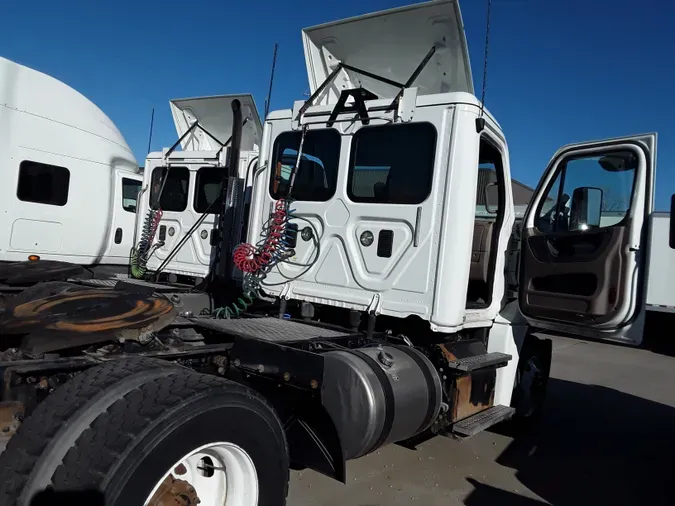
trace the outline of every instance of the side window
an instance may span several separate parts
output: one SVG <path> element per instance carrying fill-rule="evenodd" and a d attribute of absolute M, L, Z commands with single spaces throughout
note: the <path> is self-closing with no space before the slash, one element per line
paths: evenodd
<path fill-rule="evenodd" d="M 187 167 L 158 167 L 153 170 L 151 182 L 152 187 L 151 189 L 150 202 L 151 208 L 156 210 L 160 208 L 164 211 L 182 212 L 187 208 L 189 180 L 190 175 Z"/>
<path fill-rule="evenodd" d="M 142 185 L 141 181 L 126 178 L 122 178 L 122 206 L 125 211 L 135 213 L 137 209 L 137 203 L 138 195 Z"/>
<path fill-rule="evenodd" d="M 347 189 L 349 198 L 355 202 L 399 204 L 420 204 L 430 195 L 433 177 L 437 134 L 434 126 L 429 123 L 415 123 L 360 128 L 352 140 L 351 156 Z"/>
<path fill-rule="evenodd" d="M 226 187 L 226 169 L 221 167 L 206 166 L 208 167 L 202 167 L 197 171 L 194 202 L 193 204 L 196 212 L 203 213 L 215 214 L 219 213 L 222 207 L 222 196 Z"/>
<path fill-rule="evenodd" d="M 52 205 L 57 206 L 65 206 L 68 200 L 70 175 L 70 171 L 67 168 L 30 161 L 22 161 L 19 168 L 19 174 L 17 190 L 17 198 L 22 201 Z"/>
<path fill-rule="evenodd" d="M 536 225 L 539 230 L 546 232 L 584 231 L 593 228 L 604 228 L 621 224 L 629 213 L 638 160 L 637 156 L 633 151 L 625 150 L 597 156 L 571 157 L 560 161 L 558 173 L 539 206 L 536 216 Z"/>
<path fill-rule="evenodd" d="M 336 189 L 341 138 L 338 132 L 332 128 L 321 130 L 311 130 L 306 133 L 301 157 L 292 192 L 292 199 L 300 201 L 328 201 L 335 193 Z M 270 194 L 275 200 L 286 196 L 289 188 L 291 174 L 296 163 L 301 137 L 301 132 L 286 132 L 279 135 L 274 143 L 271 175 L 270 182 Z"/>

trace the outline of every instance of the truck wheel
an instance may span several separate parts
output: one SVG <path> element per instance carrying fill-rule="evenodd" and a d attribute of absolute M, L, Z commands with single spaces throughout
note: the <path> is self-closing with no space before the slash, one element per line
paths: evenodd
<path fill-rule="evenodd" d="M 188 369 L 154 360 L 134 360 L 134 366 L 124 378 L 118 373 L 126 367 L 116 361 L 81 373 L 49 396 L 23 424 L 0 459 L 0 505 L 27 506 L 34 495 L 50 484 L 55 491 L 99 490 L 104 493 L 106 506 L 161 506 L 169 504 L 213 506 L 248 505 L 272 506 L 285 504 L 289 475 L 288 453 L 284 432 L 276 415 L 264 399 L 247 387 L 216 377 L 198 374 Z M 80 407 L 74 410 L 63 404 L 64 399 L 79 401 Z M 98 378 L 102 388 L 86 389 L 93 378 Z"/>

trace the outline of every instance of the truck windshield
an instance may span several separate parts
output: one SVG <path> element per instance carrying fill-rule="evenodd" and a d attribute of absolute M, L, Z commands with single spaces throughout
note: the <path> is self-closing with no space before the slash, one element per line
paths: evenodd
<path fill-rule="evenodd" d="M 327 201 L 335 194 L 337 180 L 341 135 L 334 129 L 310 130 L 305 135 L 303 150 L 292 193 L 292 199 L 300 201 Z M 271 175 L 269 188 L 272 198 L 277 199 L 287 196 L 291 173 L 296 163 L 301 137 L 301 132 L 284 132 L 278 136 L 274 144 Z"/>

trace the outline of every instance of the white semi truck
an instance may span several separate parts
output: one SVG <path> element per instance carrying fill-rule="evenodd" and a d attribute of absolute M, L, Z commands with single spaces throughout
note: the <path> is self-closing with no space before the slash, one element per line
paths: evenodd
<path fill-rule="evenodd" d="M 113 273 L 115 266 L 127 267 L 135 228 L 136 196 L 142 184 L 142 173 L 126 141 L 113 122 L 93 103 L 77 91 L 53 77 L 0 57 L 0 172 L 4 178 L 0 193 L 2 224 L 0 228 L 0 263 L 0 283 L 8 281 L 25 270 L 7 266 L 7 262 L 25 261 L 29 257 L 58 262 L 67 262 Z"/>
<path fill-rule="evenodd" d="M 554 155 L 523 218 L 519 249 L 512 241 L 515 220 L 506 137 L 498 123 L 474 95 L 464 31 L 456 0 L 437 0 L 313 27 L 302 32 L 312 97 L 265 117 L 257 162 L 246 154 L 246 100 L 231 99 L 231 141 L 219 155 L 208 157 L 162 151 L 157 180 L 146 171 L 141 218 L 150 218 L 155 235 L 164 224 L 167 238 L 149 237 L 146 247 L 166 248 L 165 261 L 180 241 L 212 240 L 209 263 L 190 255 L 166 261 L 167 272 L 203 277 L 198 287 L 161 282 L 161 275 L 145 280 L 111 282 L 109 288 L 82 281 L 41 283 L 4 302 L 0 312 L 2 388 L 0 430 L 11 438 L 0 460 L 0 504 L 25 506 L 39 493 L 95 490 L 110 504 L 157 506 L 181 500 L 185 504 L 284 505 L 290 469 L 309 468 L 344 482 L 346 461 L 373 452 L 384 444 L 442 434 L 468 437 L 509 418 L 532 420 L 542 409 L 551 361 L 551 342 L 534 335 L 535 328 L 637 344 L 642 340 L 656 151 L 655 133 L 565 146 Z M 178 188 L 182 203 L 199 203 L 198 166 L 227 166 L 221 197 L 206 201 L 222 208 L 213 218 L 214 238 L 202 236 L 200 217 L 184 224 L 162 208 L 166 188 Z M 480 169 L 494 170 L 494 184 L 478 191 Z M 507 264 L 518 256 L 518 271 Z"/>

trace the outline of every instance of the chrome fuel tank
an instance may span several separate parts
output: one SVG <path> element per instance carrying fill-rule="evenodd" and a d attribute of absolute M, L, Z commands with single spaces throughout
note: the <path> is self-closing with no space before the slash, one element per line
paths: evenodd
<path fill-rule="evenodd" d="M 340 437 L 345 459 L 354 459 L 369 453 L 388 443 L 407 439 L 426 430 L 437 417 L 441 407 L 442 389 L 439 375 L 429 360 L 417 350 L 404 346 L 383 345 L 363 348 L 331 351 L 324 354 L 324 372 L 321 401 L 332 419 Z"/>

